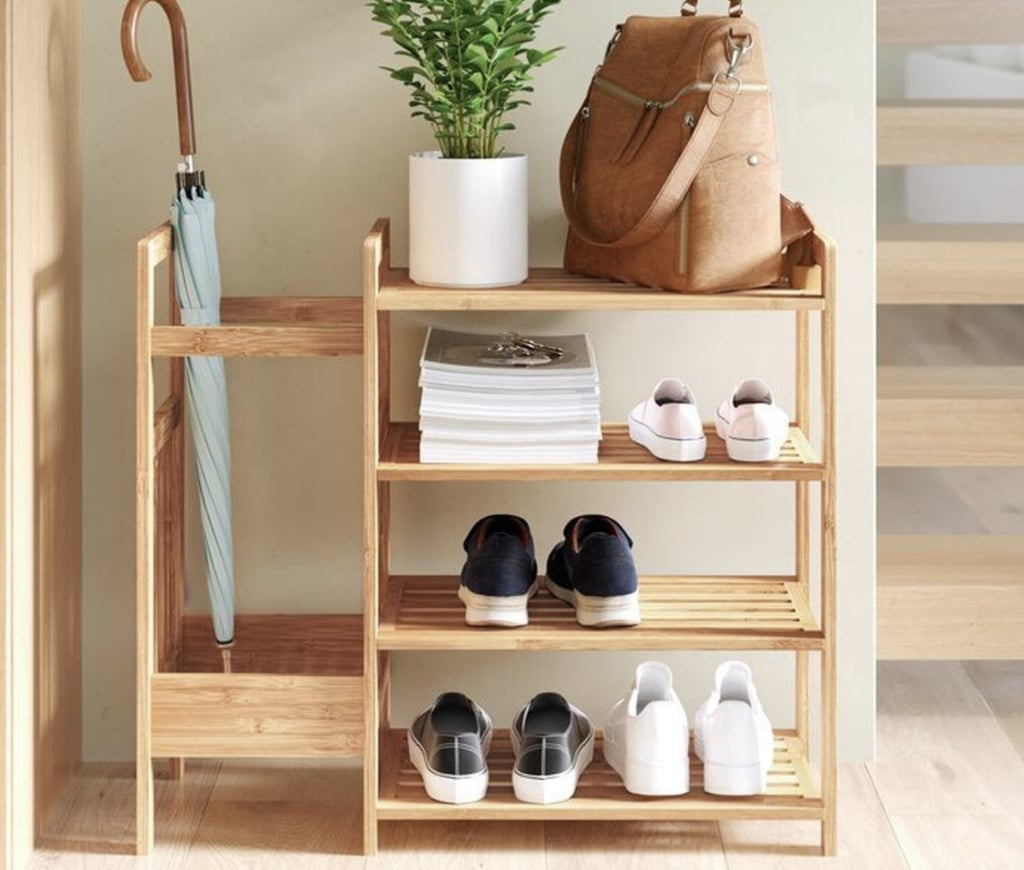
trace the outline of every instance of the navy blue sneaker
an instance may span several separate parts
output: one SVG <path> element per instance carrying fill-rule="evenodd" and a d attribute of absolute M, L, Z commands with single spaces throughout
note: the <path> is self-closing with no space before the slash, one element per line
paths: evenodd
<path fill-rule="evenodd" d="M 572 519 L 564 529 L 564 540 L 555 546 L 548 559 L 546 585 L 552 595 L 574 606 L 578 624 L 588 627 L 632 626 L 640 623 L 638 578 L 631 550 L 633 541 L 614 519 L 600 515 L 584 515 Z"/>
<path fill-rule="evenodd" d="M 515 627 L 528 624 L 528 601 L 539 589 L 533 540 L 528 524 L 520 517 L 509 515 L 491 515 L 476 522 L 463 543 L 468 557 L 462 570 L 459 596 L 466 606 L 466 621 L 468 625 Z"/>

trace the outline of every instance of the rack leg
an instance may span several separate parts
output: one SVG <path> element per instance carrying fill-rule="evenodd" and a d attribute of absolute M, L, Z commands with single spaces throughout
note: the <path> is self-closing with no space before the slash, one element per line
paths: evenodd
<path fill-rule="evenodd" d="M 151 759 L 140 757 L 137 761 L 136 842 L 136 853 L 142 857 L 151 854 L 154 844 L 154 797 L 152 763 Z"/>
<path fill-rule="evenodd" d="M 185 758 L 169 758 L 169 778 L 173 781 L 179 781 L 184 778 L 185 770 Z"/>

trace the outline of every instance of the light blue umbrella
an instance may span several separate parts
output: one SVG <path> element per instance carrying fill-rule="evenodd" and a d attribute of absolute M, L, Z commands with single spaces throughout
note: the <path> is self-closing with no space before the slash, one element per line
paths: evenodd
<path fill-rule="evenodd" d="M 228 409 L 224 359 L 218 357 L 188 357 L 185 361 L 186 406 L 194 445 L 208 585 L 215 635 L 225 654 L 225 670 L 231 666 L 228 649 L 234 638 L 233 551 L 231 515 L 231 464 Z M 183 324 L 187 326 L 214 326 L 220 323 L 221 284 L 215 230 L 215 206 L 213 198 L 203 187 L 179 190 L 171 206 L 172 223 L 175 235 L 174 256 L 176 293 Z"/>
<path fill-rule="evenodd" d="M 229 419 L 224 361 L 218 357 L 187 357 L 185 363 L 188 420 L 194 444 L 209 596 L 216 640 L 222 651 L 225 672 L 231 669 L 230 649 L 234 640 L 233 546 L 231 516 Z M 177 192 L 170 208 L 174 235 L 174 256 L 176 295 L 184 326 L 214 326 L 220 323 L 221 280 L 215 230 L 215 202 L 206 187 L 204 173 L 194 169 L 195 142 L 186 22 L 176 0 L 153 0 L 166 12 L 171 28 L 182 161 L 177 176 Z M 137 30 L 141 10 L 152 0 L 128 0 L 122 22 L 122 46 L 125 62 L 134 80 L 145 81 L 152 77 L 138 55 Z"/>

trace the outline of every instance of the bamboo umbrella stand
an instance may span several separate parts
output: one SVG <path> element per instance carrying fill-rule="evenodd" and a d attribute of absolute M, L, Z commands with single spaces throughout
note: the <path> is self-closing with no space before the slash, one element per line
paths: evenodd
<path fill-rule="evenodd" d="M 237 615 L 235 642 L 220 649 L 214 642 L 210 616 L 184 612 L 185 356 L 260 357 L 359 357 L 362 352 L 362 301 L 359 297 L 281 298 L 223 298 L 221 327 L 181 327 L 174 290 L 173 231 L 168 221 L 138 243 L 137 376 L 137 847 L 140 854 L 151 852 L 154 836 L 154 761 L 168 758 L 172 779 L 183 776 L 185 758 L 232 758 L 361 757 L 363 724 L 363 631 L 361 615 Z M 154 362 L 170 359 L 169 390 L 158 402 L 154 387 Z M 166 263 L 168 284 L 160 303 L 168 306 L 167 325 L 156 325 L 158 270 Z"/>

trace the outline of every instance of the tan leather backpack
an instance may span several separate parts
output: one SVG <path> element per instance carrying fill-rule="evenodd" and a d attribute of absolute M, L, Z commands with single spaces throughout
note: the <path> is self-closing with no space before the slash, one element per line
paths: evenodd
<path fill-rule="evenodd" d="M 774 106 L 765 73 L 760 32 L 754 23 L 742 17 L 742 1 L 730 0 L 730 16 L 695 16 L 697 0 L 692 0 L 677 18 L 631 17 L 617 29 L 563 145 L 561 164 L 562 199 L 571 226 L 564 260 L 567 272 L 688 292 L 710 292 L 761 287 L 781 280 L 783 248 L 812 229 L 802 209 L 780 196 Z"/>

